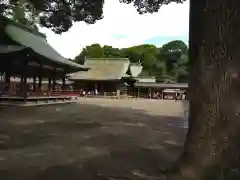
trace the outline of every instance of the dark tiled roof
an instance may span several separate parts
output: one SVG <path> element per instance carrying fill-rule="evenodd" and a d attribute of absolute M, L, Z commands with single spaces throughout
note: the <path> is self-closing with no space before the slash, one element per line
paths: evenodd
<path fill-rule="evenodd" d="M 11 39 L 25 48 L 27 48 L 26 47 L 31 49 L 36 53 L 56 63 L 66 65 L 73 68 L 86 69 L 87 69 L 85 66 L 75 63 L 67 59 L 62 56 L 48 44 L 45 35 L 36 31 L 30 29 L 12 21 L 8 19 L 6 19 L 7 24 L 6 22 L 5 31 L 6 33 Z"/>

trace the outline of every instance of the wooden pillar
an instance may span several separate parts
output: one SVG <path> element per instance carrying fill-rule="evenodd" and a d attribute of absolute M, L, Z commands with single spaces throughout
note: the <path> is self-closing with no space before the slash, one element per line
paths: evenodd
<path fill-rule="evenodd" d="M 36 76 L 33 76 L 33 92 L 36 92 Z"/>
<path fill-rule="evenodd" d="M 62 89 L 64 92 L 65 88 L 65 82 L 66 84 L 65 80 L 65 76 L 63 77 L 62 78 Z"/>
<path fill-rule="evenodd" d="M 104 83 L 102 82 L 100 82 L 100 92 L 101 96 L 105 96 L 105 94 L 104 89 L 105 91 L 104 87 Z"/>
<path fill-rule="evenodd" d="M 52 90 L 55 91 L 56 91 L 56 68 L 53 73 L 52 82 Z"/>
<path fill-rule="evenodd" d="M 39 79 L 38 84 L 38 91 L 39 93 L 42 92 L 42 81 L 43 71 L 43 67 L 41 63 L 40 64 L 38 75 L 38 81 Z"/>
<path fill-rule="evenodd" d="M 10 61 L 6 63 L 4 67 L 5 71 L 4 77 L 5 83 L 5 87 L 4 88 L 6 92 L 10 90 L 11 76 L 11 62 Z"/>
<path fill-rule="evenodd" d="M 41 92 L 42 92 L 42 76 L 40 74 L 38 78 L 39 79 L 38 86 L 38 91 Z"/>
<path fill-rule="evenodd" d="M 138 94 L 137 96 L 139 99 L 140 91 L 139 86 L 137 89 L 138 90 Z"/>
<path fill-rule="evenodd" d="M 94 90 L 94 94 L 97 96 L 99 93 L 98 87 L 99 87 L 97 83 L 95 83 Z"/>
<path fill-rule="evenodd" d="M 5 91 L 9 91 L 10 89 L 11 77 L 10 72 L 8 69 L 5 73 Z"/>
<path fill-rule="evenodd" d="M 120 98 L 120 90 L 121 89 L 117 88 L 116 95 L 119 100 Z"/>
<path fill-rule="evenodd" d="M 48 79 L 48 93 L 51 93 L 52 89 L 52 78 L 50 76 Z"/>
<path fill-rule="evenodd" d="M 107 92 L 106 92 L 109 88 L 108 89 L 108 85 L 109 84 L 105 83 L 103 85 L 103 93 L 104 97 L 107 96 Z"/>
<path fill-rule="evenodd" d="M 20 76 L 21 79 L 20 84 L 20 90 L 21 96 L 22 94 L 25 98 L 26 97 L 28 88 L 27 87 L 27 72 L 28 60 L 26 59 L 23 60 L 26 62 L 23 62 Z"/>
<path fill-rule="evenodd" d="M 21 73 L 20 78 L 20 92 L 23 93 L 23 84 L 24 78 L 23 80 L 23 75 Z"/>
<path fill-rule="evenodd" d="M 52 86 L 52 90 L 55 91 L 56 91 L 56 79 L 53 79 L 52 82 L 53 82 Z"/>
<path fill-rule="evenodd" d="M 102 95 L 102 84 L 100 82 L 99 87 L 99 95 Z"/>
<path fill-rule="evenodd" d="M 147 89 L 149 90 L 149 97 L 151 100 L 152 96 L 152 92 L 151 88 Z"/>
<path fill-rule="evenodd" d="M 23 82 L 23 95 L 26 96 L 27 94 L 28 88 L 27 83 L 27 79 L 26 72 L 24 73 Z"/>

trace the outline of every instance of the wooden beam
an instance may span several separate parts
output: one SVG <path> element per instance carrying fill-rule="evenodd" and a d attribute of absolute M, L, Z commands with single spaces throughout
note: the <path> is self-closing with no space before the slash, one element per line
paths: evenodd
<path fill-rule="evenodd" d="M 44 69 L 47 69 L 59 71 L 64 71 L 64 69 L 62 68 L 56 68 L 49 65 L 42 65 L 43 70 Z M 40 67 L 40 64 L 37 62 L 32 61 L 28 63 L 29 66 L 36 67 Z"/>

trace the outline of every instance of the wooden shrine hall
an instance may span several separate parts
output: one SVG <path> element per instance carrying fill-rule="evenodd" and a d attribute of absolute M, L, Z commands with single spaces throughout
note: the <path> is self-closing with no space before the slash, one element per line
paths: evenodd
<path fill-rule="evenodd" d="M 44 103 L 49 102 L 56 102 L 59 100 L 69 100 L 78 95 L 66 88 L 66 74 L 78 71 L 86 71 L 90 69 L 85 66 L 75 63 L 63 57 L 49 45 L 44 34 L 21 25 L 1 16 L 1 20 L 3 24 L 0 30 L 1 31 L 0 48 L 0 70 L 2 79 L 1 88 L 0 90 L 1 94 L 0 98 L 2 103 L 7 101 L 16 102 L 34 102 L 32 103 L 40 102 Z M 13 86 L 16 88 L 12 88 L 11 83 L 11 78 L 20 78 L 19 86 Z M 43 81 L 48 82 L 48 86 L 44 88 Z M 61 87 L 57 86 L 57 82 L 61 81 Z M 29 86 L 28 79 L 31 79 L 31 86 Z"/>
<path fill-rule="evenodd" d="M 182 99 L 187 100 L 188 98 L 188 83 L 166 83 L 148 82 L 137 82 L 134 84 L 135 90 L 135 97 L 141 98 L 145 98 L 164 99 Z"/>
<path fill-rule="evenodd" d="M 90 67 L 89 71 L 82 71 L 74 73 L 68 74 L 69 80 L 73 81 L 74 88 L 79 90 L 79 91 L 87 93 L 86 95 L 91 97 L 96 96 L 116 98 L 124 98 L 128 97 L 128 94 L 132 94 L 133 86 L 136 77 L 141 73 L 143 66 L 139 63 L 130 63 L 130 59 L 126 58 L 86 58 L 84 64 L 89 67 Z"/>

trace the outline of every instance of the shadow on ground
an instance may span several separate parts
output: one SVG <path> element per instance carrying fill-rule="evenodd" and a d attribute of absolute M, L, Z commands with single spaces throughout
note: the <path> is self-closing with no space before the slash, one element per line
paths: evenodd
<path fill-rule="evenodd" d="M 183 121 L 180 117 L 160 116 L 152 116 L 146 113 L 142 110 L 136 110 L 124 108 L 108 108 L 95 105 L 73 104 L 63 105 L 40 107 L 8 108 L 0 108 L 0 180 L 76 180 L 80 179 L 87 180 L 99 180 L 103 177 L 118 177 L 131 176 L 133 171 L 139 171 L 156 176 L 159 172 L 159 168 L 165 168 L 173 161 L 177 159 L 181 151 L 186 131 L 180 127 Z"/>

